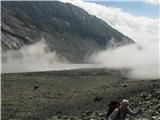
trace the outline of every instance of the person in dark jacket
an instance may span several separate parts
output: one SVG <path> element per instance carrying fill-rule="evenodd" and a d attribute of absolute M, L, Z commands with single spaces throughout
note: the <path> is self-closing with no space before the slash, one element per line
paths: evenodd
<path fill-rule="evenodd" d="M 125 120 L 125 119 L 127 115 L 134 116 L 141 115 L 142 114 L 142 110 L 140 109 L 136 112 L 131 111 L 128 107 L 129 105 L 129 101 L 125 99 L 121 102 L 121 103 L 120 107 L 117 107 L 111 114 L 108 118 L 108 120 Z"/>

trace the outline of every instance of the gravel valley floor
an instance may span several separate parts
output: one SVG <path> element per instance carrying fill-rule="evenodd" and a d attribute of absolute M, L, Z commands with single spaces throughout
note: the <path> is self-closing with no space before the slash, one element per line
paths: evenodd
<path fill-rule="evenodd" d="M 57 71 L 43 72 L 21 73 L 3 74 L 1 75 L 2 99 L 2 120 L 105 120 L 105 117 L 109 100 L 114 99 L 122 100 L 123 98 L 129 99 L 131 104 L 130 107 L 135 110 L 139 107 L 143 108 L 144 112 L 143 116 L 143 120 L 160 120 L 160 80 L 134 80 L 123 77 L 123 74 L 127 71 L 118 71 L 102 69 L 82 69 L 80 70 Z M 136 119 L 140 119 L 140 115 Z M 127 119 L 132 119 L 131 117 Z"/>

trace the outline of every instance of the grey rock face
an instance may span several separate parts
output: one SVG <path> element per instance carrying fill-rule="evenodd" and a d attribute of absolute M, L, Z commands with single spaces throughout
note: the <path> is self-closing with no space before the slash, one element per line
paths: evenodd
<path fill-rule="evenodd" d="M 89 15 L 87 12 L 80 8 L 67 3 L 63 3 L 55 1 L 49 1 L 51 2 L 43 1 L 40 2 L 36 1 L 1 1 L 2 11 L 1 10 L 2 16 L 2 24 L 1 28 L 2 32 L 2 51 L 5 52 L 9 50 L 18 49 L 25 45 L 29 45 L 34 43 L 38 41 L 42 38 L 44 38 L 46 42 L 52 51 L 55 51 L 67 59 L 72 62 L 84 62 L 84 58 L 89 55 L 95 51 L 101 50 L 107 47 L 116 47 L 128 44 L 134 43 L 133 41 L 121 33 L 117 31 L 103 21 L 99 19 L 94 16 Z"/>

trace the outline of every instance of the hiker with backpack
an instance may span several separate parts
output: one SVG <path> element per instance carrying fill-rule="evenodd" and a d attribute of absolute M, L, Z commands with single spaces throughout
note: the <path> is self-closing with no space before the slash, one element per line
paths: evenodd
<path fill-rule="evenodd" d="M 141 115 L 142 114 L 142 110 L 140 108 L 137 112 L 133 112 L 128 108 L 129 104 L 129 101 L 124 99 L 121 103 L 120 103 L 116 101 L 112 101 L 109 105 L 109 109 L 107 115 L 107 120 L 125 120 L 126 116 L 128 115 L 132 116 Z"/>

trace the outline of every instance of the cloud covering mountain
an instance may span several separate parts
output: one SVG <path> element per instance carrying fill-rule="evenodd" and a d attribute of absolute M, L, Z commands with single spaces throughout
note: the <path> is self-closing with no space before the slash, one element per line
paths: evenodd
<path fill-rule="evenodd" d="M 159 44 L 160 46 L 159 37 L 160 32 L 159 29 L 159 25 L 160 19 L 154 19 L 146 17 L 140 16 L 142 17 L 139 17 L 126 13 L 120 9 L 119 8 L 109 7 L 101 5 L 95 3 L 85 2 L 81 0 L 67 0 L 64 2 L 68 2 L 78 6 L 84 9 L 89 13 L 96 16 L 110 24 L 111 26 L 128 36 L 134 40 L 135 40 L 138 45 L 138 47 L 134 45 L 131 45 L 115 49 L 108 50 L 108 48 L 104 51 L 93 54 L 93 55 L 90 60 L 91 61 L 95 63 L 99 63 L 102 64 L 108 68 L 120 69 L 123 68 L 129 69 L 133 70 L 129 73 L 130 77 L 135 78 L 142 78 L 148 79 L 153 78 L 155 79 L 160 78 L 160 71 L 159 55 L 160 57 L 159 50 Z"/>
<path fill-rule="evenodd" d="M 105 50 L 106 46 L 110 47 L 112 46 L 116 47 L 134 43 L 130 38 L 124 35 L 100 19 L 94 16 L 89 14 L 84 10 L 79 7 L 67 3 L 67 4 L 57 1 L 2 1 L 2 24 L 1 28 L 2 32 L 2 37 L 1 41 L 2 45 L 2 56 L 3 62 L 2 71 L 6 68 L 6 69 L 11 70 L 8 66 L 12 66 L 12 70 L 19 69 L 15 66 L 22 66 L 21 68 L 27 69 L 30 68 L 30 70 L 34 66 L 39 68 L 40 66 L 58 64 L 56 63 L 61 59 L 57 59 L 58 56 L 62 56 L 71 63 L 82 63 L 86 62 L 86 57 L 90 56 L 94 51 Z M 45 42 L 39 42 L 43 37 Z M 45 50 L 48 48 L 49 52 Z M 111 41 L 114 40 L 114 42 Z M 31 65 L 31 67 L 28 66 Z"/>

